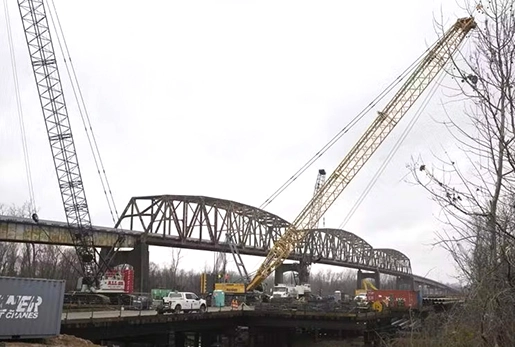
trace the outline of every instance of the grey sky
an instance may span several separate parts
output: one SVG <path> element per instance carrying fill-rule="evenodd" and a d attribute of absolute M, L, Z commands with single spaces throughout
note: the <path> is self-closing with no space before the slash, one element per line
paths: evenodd
<path fill-rule="evenodd" d="M 132 1 L 101 1 L 75 2 L 54 0 L 95 131 L 119 212 L 132 196 L 168 194 L 204 195 L 234 200 L 258 206 L 438 38 L 432 21 L 443 10 L 445 29 L 465 14 L 456 4 L 443 1 L 371 1 L 363 2 L 325 1 L 171 1 L 140 2 Z M 440 211 L 423 190 L 404 181 L 411 156 L 430 159 L 431 152 L 442 154 L 443 148 L 452 149 L 451 137 L 432 118 L 442 119 L 443 91 L 438 91 L 414 128 L 371 192 L 345 228 L 377 247 L 399 249 L 411 258 L 415 273 L 446 281 L 454 274 L 453 265 L 445 252 L 427 245 L 435 239 L 434 232 L 442 227 L 433 217 Z M 40 218 L 62 220 L 64 216 L 16 1 L 8 1 L 37 204 L 40 208 Z M 28 197 L 8 45 L 0 46 L 0 166 L 0 202 L 22 204 Z M 310 198 L 319 167 L 331 172 L 375 116 L 372 112 L 267 209 L 291 221 Z M 112 225 L 63 65 L 59 62 L 94 225 Z M 326 227 L 338 227 L 407 124 L 406 118 L 325 216 Z M 184 267 L 197 268 L 212 260 L 212 253 L 185 252 Z M 170 251 L 153 248 L 151 260 L 162 261 Z M 4 11 L 0 15 L 0 42 L 7 42 Z M 254 270 L 259 264 L 259 259 L 247 257 L 249 270 Z M 459 114 L 460 106 L 452 108 Z"/>

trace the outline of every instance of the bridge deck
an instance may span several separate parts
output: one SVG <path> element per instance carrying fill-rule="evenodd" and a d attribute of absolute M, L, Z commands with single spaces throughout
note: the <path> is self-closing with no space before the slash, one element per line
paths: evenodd
<path fill-rule="evenodd" d="M 0 216 L 0 242 L 18 242 L 47 244 L 66 245 L 73 246 L 69 228 L 67 223 L 52 221 L 40 220 L 38 224 L 27 218 L 22 218 L 7 216 Z M 121 247 L 134 247 L 142 233 L 128 230 L 120 230 L 112 228 L 102 228 L 94 227 L 94 244 L 98 247 L 111 247 L 116 241 L 121 233 L 126 239 L 121 243 Z"/>

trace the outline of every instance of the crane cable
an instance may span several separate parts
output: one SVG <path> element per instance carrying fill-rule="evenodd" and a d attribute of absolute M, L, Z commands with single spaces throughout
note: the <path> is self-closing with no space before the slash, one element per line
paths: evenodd
<path fill-rule="evenodd" d="M 418 64 L 429 51 L 434 47 L 436 43 L 433 43 L 406 69 L 392 82 L 371 102 L 361 111 L 342 129 L 312 157 L 296 172 L 267 199 L 260 205 L 259 209 L 264 209 L 272 202 L 301 175 L 324 154 L 344 135 L 351 129 L 380 101 L 407 76 L 416 68 Z"/>
<path fill-rule="evenodd" d="M 66 68 L 73 92 L 87 137 L 88 141 L 94 160 L 95 164 L 102 186 L 113 222 L 116 226 L 119 216 L 111 189 L 100 153 L 98 145 L 90 119 L 79 83 L 64 34 L 55 5 L 54 0 L 51 1 L 56 20 L 54 20 L 51 9 L 48 3 L 49 1 L 45 0 L 52 25 L 57 38 L 59 48 L 63 57 Z"/>
<path fill-rule="evenodd" d="M 345 225 L 347 224 L 368 194 L 392 159 L 403 142 L 412 129 L 436 91 L 444 76 L 443 74 L 440 74 L 434 84 L 430 88 L 430 92 L 425 97 L 422 104 L 417 110 L 415 116 L 412 118 L 395 144 L 391 149 L 386 158 L 376 172 L 366 187 L 343 220 L 338 229 L 344 229 Z"/>
<path fill-rule="evenodd" d="M 21 135 L 22 145 L 26 174 L 27 182 L 29 193 L 30 213 L 36 213 L 36 202 L 31 170 L 29 153 L 27 143 L 27 138 L 25 128 L 24 117 L 20 94 L 20 92 L 14 46 L 12 36 L 8 6 L 6 1 L 4 1 L 4 10 L 5 14 L 9 49 L 10 49 L 10 54 L 13 77 L 17 111 Z"/>

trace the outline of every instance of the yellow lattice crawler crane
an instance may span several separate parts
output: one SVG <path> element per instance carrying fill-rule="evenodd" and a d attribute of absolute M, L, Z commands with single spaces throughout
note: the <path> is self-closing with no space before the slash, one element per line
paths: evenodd
<path fill-rule="evenodd" d="M 318 221 L 335 201 L 415 102 L 447 63 L 467 35 L 476 25 L 475 20 L 471 17 L 459 19 L 436 43 L 428 52 L 393 98 L 377 116 L 370 126 L 326 181 L 287 229 L 280 239 L 276 241 L 250 283 L 247 287 L 247 291 L 251 291 L 258 286 L 279 266 L 287 259 L 295 247 L 304 241 L 307 232 L 315 227 Z"/>

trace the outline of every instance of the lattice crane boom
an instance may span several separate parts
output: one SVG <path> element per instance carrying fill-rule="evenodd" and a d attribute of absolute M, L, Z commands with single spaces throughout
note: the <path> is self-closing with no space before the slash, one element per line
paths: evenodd
<path fill-rule="evenodd" d="M 316 221 L 312 229 L 318 229 L 319 221 L 322 216 L 320 214 L 322 211 L 319 205 L 323 200 L 318 199 L 318 204 L 314 204 L 309 216 L 310 219 Z M 307 253 L 309 244 L 313 241 L 312 237 L 306 236 L 303 241 L 304 245 L 303 250 L 303 258 L 302 260 L 306 266 L 307 265 L 310 264 L 314 255 Z M 319 169 L 318 174 L 315 185 L 313 195 L 314 198 L 323 186 L 325 182 L 326 178 L 326 171 L 323 169 Z"/>
<path fill-rule="evenodd" d="M 311 215 L 310 215 L 309 219 L 312 220 L 316 221 L 314 227 L 314 228 L 318 228 L 318 224 L 321 217 L 322 210 L 320 204 L 323 200 L 319 199 L 317 204 L 313 204 L 313 208 L 310 212 Z M 315 197 L 323 186 L 325 182 L 326 178 L 326 172 L 324 169 L 320 169 L 317 178 L 314 190 L 313 197 Z"/>
<path fill-rule="evenodd" d="M 18 4 L 40 101 L 42 109 L 55 168 L 67 222 L 70 228 L 71 235 L 82 270 L 83 282 L 91 289 L 98 285 L 98 277 L 107 265 L 102 257 L 97 259 L 97 253 L 94 244 L 90 214 L 85 192 L 83 182 L 63 91 L 54 48 L 43 0 L 18 0 Z"/>
<path fill-rule="evenodd" d="M 304 208 L 293 222 L 287 229 L 280 239 L 275 242 L 253 279 L 247 286 L 247 290 L 252 290 L 267 278 L 290 254 L 296 245 L 303 241 L 307 232 L 315 226 L 319 219 L 331 206 L 385 139 L 454 54 L 466 36 L 476 25 L 472 17 L 459 19 L 437 42 L 433 48 L 429 51 L 393 98 L 378 115 L 370 126 L 342 161 L 317 193 Z"/>
<path fill-rule="evenodd" d="M 309 275 L 309 267 L 312 263 L 317 261 L 315 258 L 319 255 L 309 253 L 309 246 L 314 242 L 314 238 L 312 233 L 308 233 L 304 238 L 301 245 L 297 248 L 301 250 L 302 257 L 299 263 L 298 272 L 298 284 L 307 283 Z M 326 177 L 326 171 L 323 169 L 319 169 L 314 189 L 313 196 L 315 196 L 325 183 Z M 322 212 L 314 205 L 311 214 L 310 219 L 317 221 L 313 228 L 318 229 L 321 216 L 315 214 Z"/>

